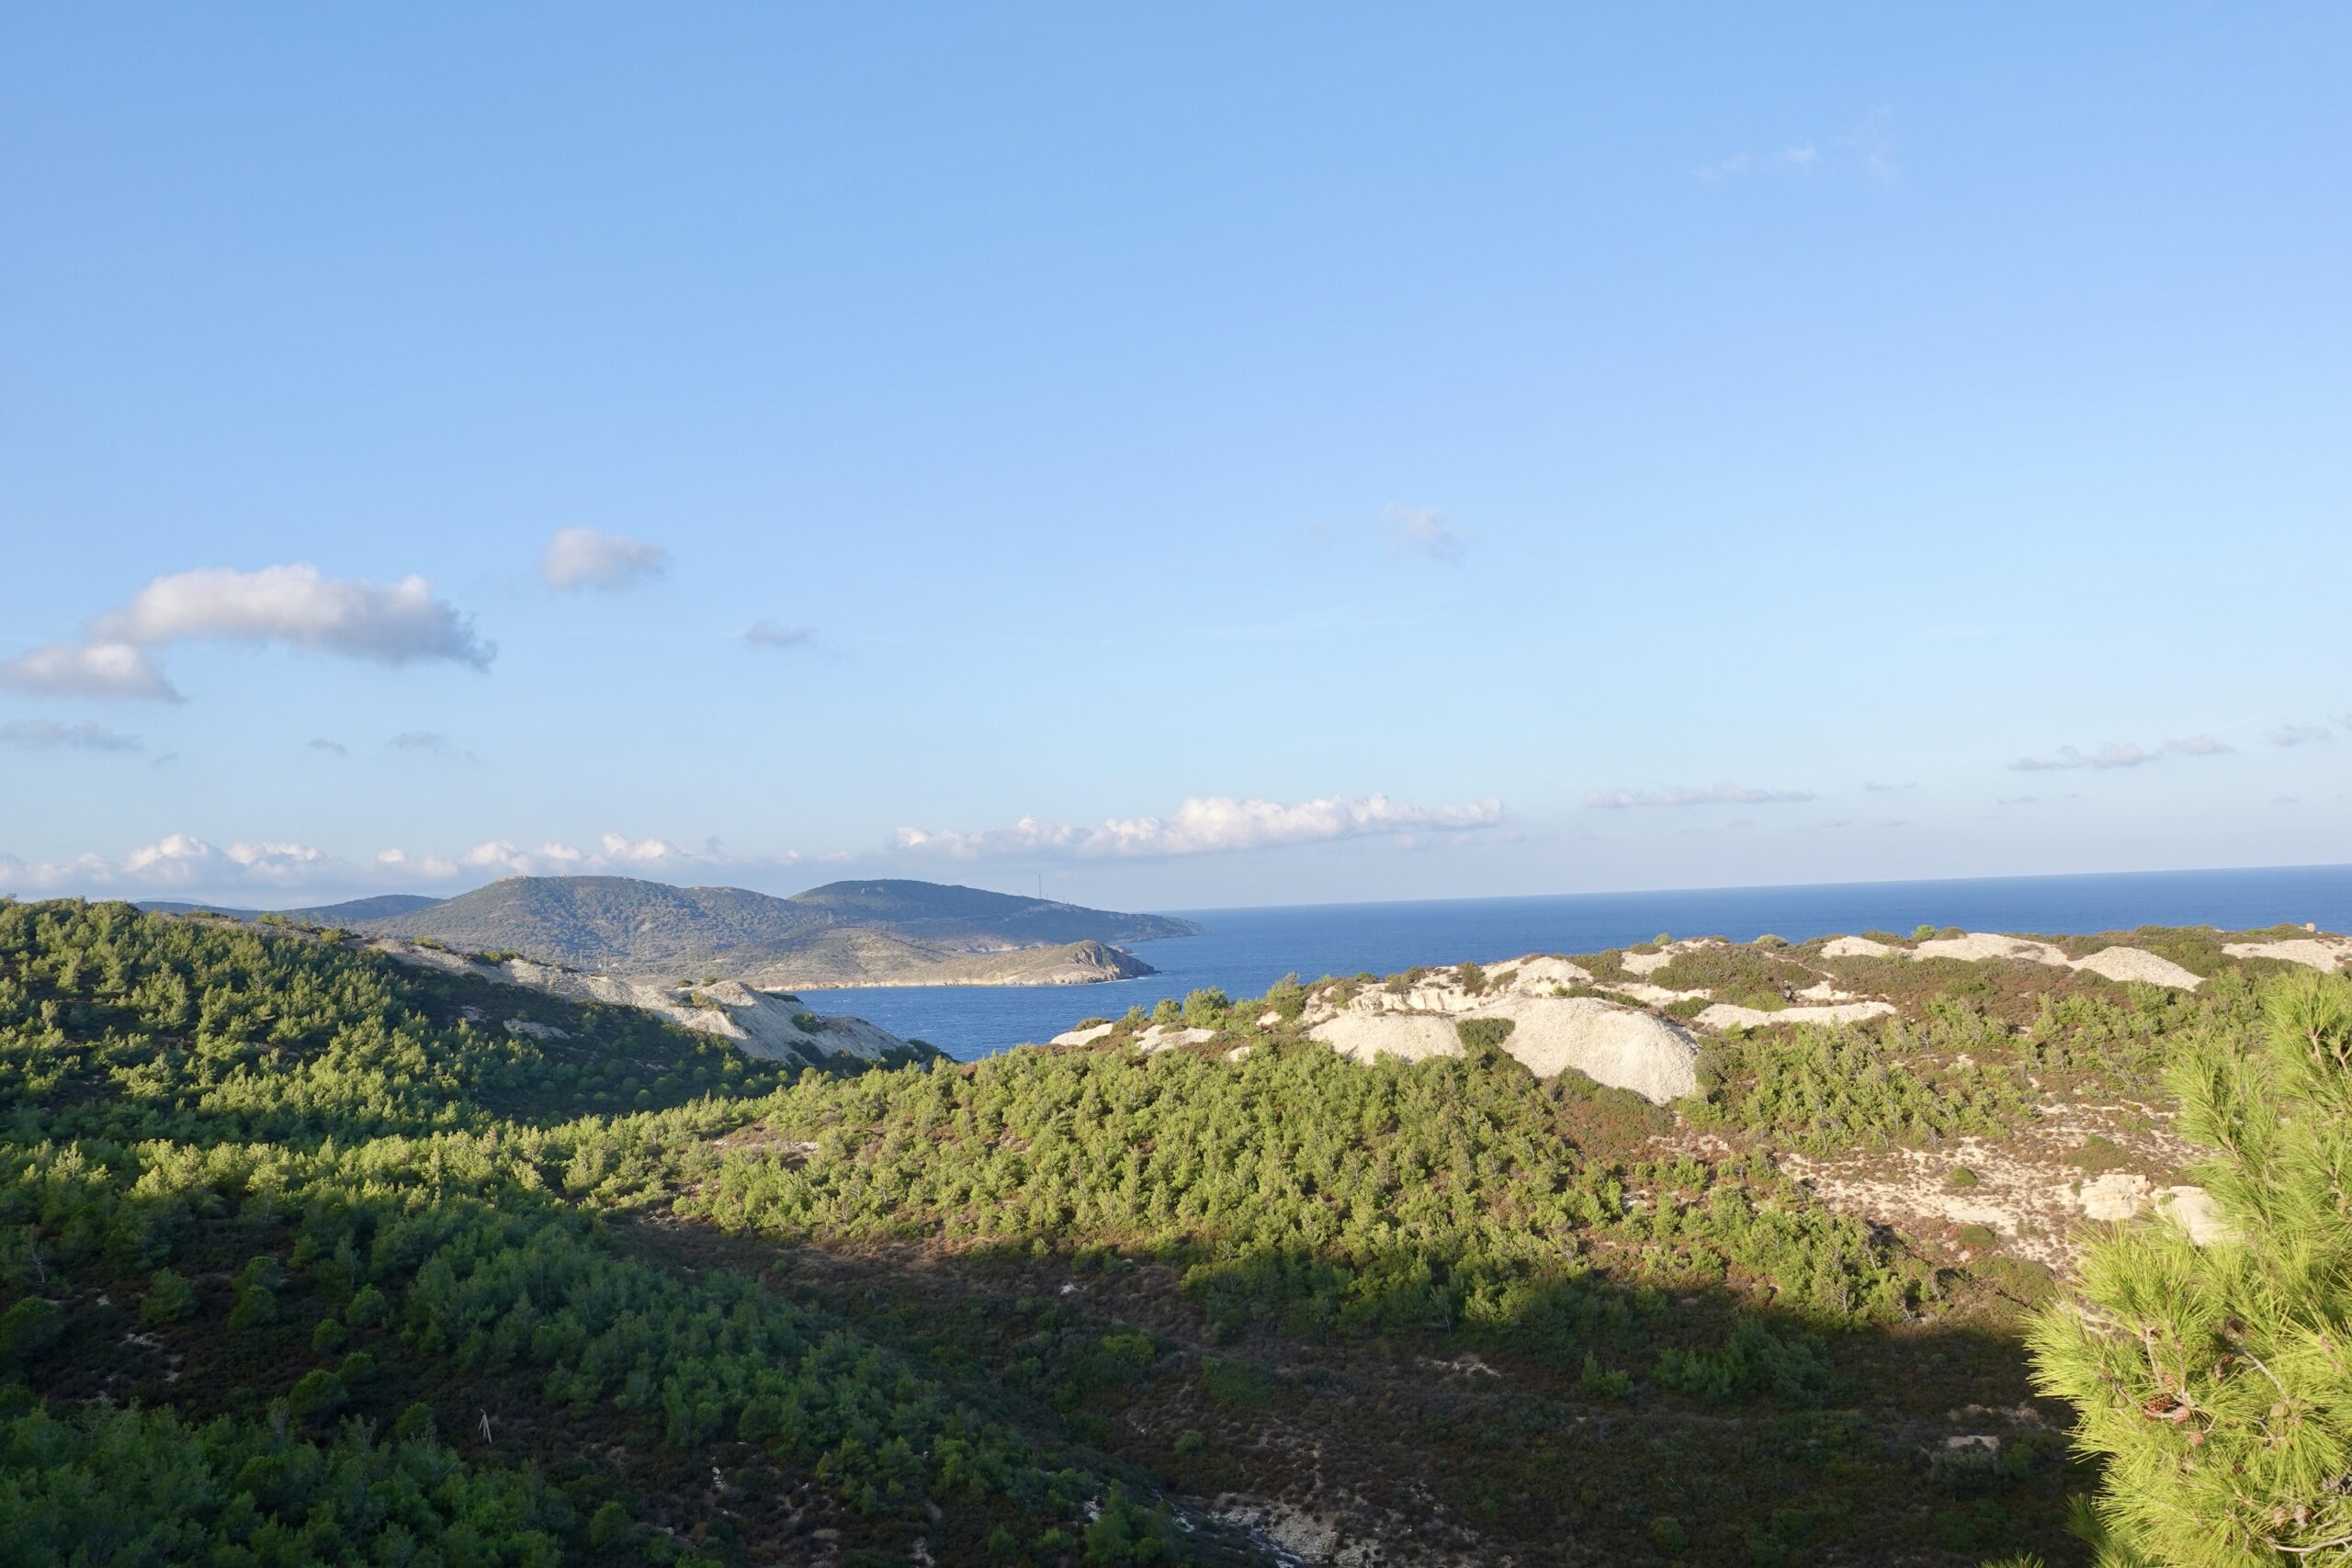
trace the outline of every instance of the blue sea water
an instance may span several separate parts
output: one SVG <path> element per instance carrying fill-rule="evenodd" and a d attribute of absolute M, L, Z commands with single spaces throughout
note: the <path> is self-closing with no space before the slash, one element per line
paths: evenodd
<path fill-rule="evenodd" d="M 2144 925 L 2210 925 L 2233 930 L 2312 921 L 2324 930 L 2352 931 L 2352 865 L 1851 884 L 1186 911 L 1204 934 L 1132 945 L 1159 974 L 1133 980 L 1068 987 L 869 987 L 809 993 L 821 1011 L 864 1017 L 904 1037 L 922 1038 L 966 1061 L 1053 1036 L 1089 1016 L 1112 1017 L 1205 987 L 1237 997 L 1260 995 L 1283 976 L 1393 973 L 1415 965 L 1504 959 L 1530 953 L 1585 953 L 1646 941 L 1662 932 L 1748 940 L 1770 931 L 1792 941 L 1875 929 L 1907 933 L 1922 923 L 2009 932 L 2085 934 Z"/>

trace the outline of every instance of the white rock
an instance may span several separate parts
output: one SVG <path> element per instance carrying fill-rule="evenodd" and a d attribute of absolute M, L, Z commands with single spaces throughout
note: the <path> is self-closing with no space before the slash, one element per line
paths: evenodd
<path fill-rule="evenodd" d="M 569 1032 L 556 1026 L 522 1019 L 509 1019 L 504 1021 L 503 1027 L 512 1036 L 539 1040 L 558 1040 L 570 1038 Z"/>
<path fill-rule="evenodd" d="M 2243 959 L 2264 958 L 2296 964 L 2328 972 L 2352 968 L 2352 940 L 2340 936 L 2324 936 L 2262 942 L 2225 943 L 2223 949 L 2226 954 Z"/>
<path fill-rule="evenodd" d="M 2235 1241 L 2238 1235 L 2222 1214 L 2217 1203 L 2204 1189 L 2192 1185 L 2175 1185 L 2156 1196 L 2156 1211 L 2183 1227 L 2191 1242 L 2199 1247 Z"/>
<path fill-rule="evenodd" d="M 2173 962 L 2140 949 L 2120 945 L 2108 947 L 2070 964 L 2074 969 L 2094 973 L 2119 983 L 2134 981 L 2194 991 L 2202 982 L 2202 977 Z"/>
<path fill-rule="evenodd" d="M 1572 1067 L 1605 1085 L 1630 1089 L 1660 1105 L 1696 1091 L 1697 1040 L 1686 1031 L 1653 1014 L 1589 998 L 1515 999 L 1480 1010 L 1469 1016 L 1510 1018 L 1515 1027 L 1500 1047 L 1542 1078 Z"/>
<path fill-rule="evenodd" d="M 1117 1026 L 1113 1023 L 1105 1023 L 1080 1030 L 1066 1032 L 1052 1038 L 1047 1043 L 1054 1046 L 1074 1046 L 1091 1043 L 1112 1033 Z"/>
<path fill-rule="evenodd" d="M 1922 959 L 1939 957 L 1973 961 L 1999 958 L 2039 963 L 2054 966 L 2068 966 L 2069 962 L 2063 952 L 2050 943 L 1994 933 L 1967 933 L 1959 938 L 1933 940 L 1922 942 L 1909 951 L 1911 956 Z"/>
<path fill-rule="evenodd" d="M 1890 955 L 1906 951 L 1868 938 L 1857 936 L 1841 936 L 1829 942 L 1820 950 L 1823 956 L 1828 958 L 1868 956 L 1874 957 Z"/>
<path fill-rule="evenodd" d="M 2154 1190 L 2151 1183 L 2143 1176 L 2122 1172 L 2108 1172 L 2084 1184 L 2077 1199 L 2086 1217 L 2098 1221 L 2120 1222 L 2131 1219 L 2145 1207 Z"/>
<path fill-rule="evenodd" d="M 1484 965 L 1491 985 L 1507 973 L 1511 978 L 1500 988 L 1510 994 L 1547 995 L 1555 988 L 1590 984 L 1592 976 L 1586 969 L 1566 959 L 1540 954 L 1532 954 Z"/>
<path fill-rule="evenodd" d="M 1182 1045 L 1205 1043 L 1216 1038 L 1216 1031 L 1206 1028 L 1177 1028 L 1163 1024 L 1155 1024 L 1137 1036 L 1135 1042 L 1136 1047 L 1148 1054 L 1174 1048 Z"/>
<path fill-rule="evenodd" d="M 1309 1036 L 1327 1043 L 1342 1055 L 1369 1064 L 1384 1054 L 1416 1062 L 1436 1056 L 1460 1056 L 1464 1053 L 1451 1017 L 1426 1014 L 1355 1012 L 1351 1010 L 1312 1028 Z"/>

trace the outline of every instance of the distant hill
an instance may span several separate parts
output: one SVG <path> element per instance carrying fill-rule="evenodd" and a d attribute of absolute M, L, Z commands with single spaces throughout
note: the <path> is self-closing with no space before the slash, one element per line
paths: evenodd
<path fill-rule="evenodd" d="M 771 986 L 910 984 L 1066 984 L 1152 973 L 1149 966 L 1111 944 L 1195 934 L 1199 927 L 1171 917 L 1096 910 L 1050 900 L 910 880 L 834 883 L 785 899 L 733 887 L 687 887 L 618 876 L 511 877 L 447 900 L 392 896 L 286 912 L 288 916 L 382 935 L 429 939 L 467 950 L 512 951 L 537 960 L 622 976 L 682 976 L 695 970 Z M 153 904 L 150 908 L 184 912 L 202 906 Z"/>

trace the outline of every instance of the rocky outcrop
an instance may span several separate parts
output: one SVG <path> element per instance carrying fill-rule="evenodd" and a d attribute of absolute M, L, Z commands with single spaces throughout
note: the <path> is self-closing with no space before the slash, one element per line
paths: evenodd
<path fill-rule="evenodd" d="M 567 1000 L 635 1008 L 694 1032 L 729 1040 L 752 1057 L 820 1065 L 840 1060 L 873 1063 L 910 1050 L 909 1043 L 861 1019 L 816 1016 L 794 998 L 753 989 L 733 980 L 687 987 L 583 973 L 514 957 L 491 964 L 460 953 L 386 938 L 370 942 L 369 947 L 398 962 L 517 987 Z"/>
<path fill-rule="evenodd" d="M 1651 1013 L 1590 998 L 1544 998 L 1510 996 L 1459 1012 L 1351 1010 L 1322 1021 L 1308 1034 L 1351 1059 L 1367 1062 L 1387 1055 L 1408 1062 L 1465 1054 L 1457 1025 L 1464 1020 L 1506 1019 L 1513 1025 L 1498 1047 L 1543 1078 L 1572 1068 L 1603 1084 L 1631 1090 L 1661 1104 L 1695 1091 L 1697 1043 L 1689 1032 Z"/>

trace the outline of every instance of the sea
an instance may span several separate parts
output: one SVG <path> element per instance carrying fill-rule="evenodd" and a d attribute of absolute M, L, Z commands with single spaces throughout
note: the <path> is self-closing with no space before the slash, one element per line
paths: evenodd
<path fill-rule="evenodd" d="M 1908 933 L 1921 924 L 2018 933 L 2088 934 L 2147 925 L 2205 925 L 2238 930 L 2311 921 L 2324 931 L 2352 931 L 2352 865 L 1838 884 L 1172 911 L 1202 926 L 1203 934 L 1126 945 L 1159 973 L 1132 980 L 1049 987 L 926 987 L 840 988 L 807 993 L 822 1012 L 862 1017 L 900 1036 L 924 1040 L 962 1061 L 1049 1039 L 1088 1018 L 1114 1016 L 1205 987 L 1237 998 L 1261 995 L 1287 974 L 1306 979 L 1475 961 L 1487 964 L 1532 953 L 1584 953 L 1655 939 L 1712 935 L 1744 942 L 1770 932 L 1792 941 L 1873 930 Z"/>

